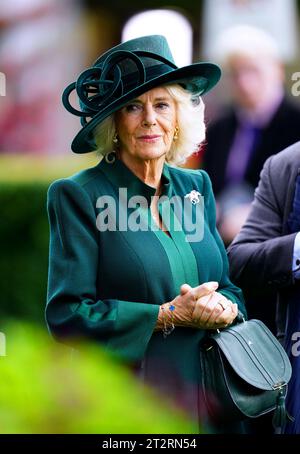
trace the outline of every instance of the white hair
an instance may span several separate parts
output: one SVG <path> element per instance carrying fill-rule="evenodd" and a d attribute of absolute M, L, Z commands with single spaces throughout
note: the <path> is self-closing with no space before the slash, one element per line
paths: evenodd
<path fill-rule="evenodd" d="M 172 165 L 178 165 L 184 163 L 188 157 L 198 150 L 199 146 L 205 139 L 204 104 L 200 97 L 193 99 L 191 93 L 186 90 L 177 84 L 164 85 L 170 96 L 174 99 L 176 107 L 177 123 L 179 130 L 177 140 L 172 142 L 171 147 L 166 156 L 166 161 Z M 100 123 L 95 129 L 94 137 L 97 146 L 96 153 L 103 157 L 113 149 L 113 139 L 116 132 L 114 115 L 112 114 Z"/>
<path fill-rule="evenodd" d="M 229 28 L 219 34 L 216 40 L 212 53 L 214 59 L 222 64 L 226 64 L 229 58 L 236 55 L 243 55 L 253 57 L 260 57 L 258 56 L 268 57 L 279 62 L 280 58 L 278 46 L 274 38 L 269 34 L 263 30 L 249 25 L 238 25 Z"/>

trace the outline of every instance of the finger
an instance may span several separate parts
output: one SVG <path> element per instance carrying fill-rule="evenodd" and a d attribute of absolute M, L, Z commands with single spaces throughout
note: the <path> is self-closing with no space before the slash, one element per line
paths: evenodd
<path fill-rule="evenodd" d="M 198 299 L 202 297 L 212 293 L 217 290 L 218 286 L 219 286 L 218 282 L 212 281 L 211 282 L 207 282 L 200 285 L 196 287 L 192 290 L 196 299 Z"/>
<path fill-rule="evenodd" d="M 237 317 L 238 313 L 238 306 L 236 303 L 232 305 L 232 309 L 233 315 L 234 316 L 233 320 Z"/>
<path fill-rule="evenodd" d="M 232 314 L 234 318 L 238 315 L 238 305 L 229 300 L 226 301 L 229 302 L 231 306 L 230 305 L 232 313 Z"/>
<path fill-rule="evenodd" d="M 236 304 L 232 304 L 231 308 L 231 312 L 230 314 L 228 310 L 227 313 L 227 314 L 222 313 L 219 319 L 218 317 L 215 322 L 215 328 L 225 328 L 231 325 L 234 321 L 238 314 L 238 305 Z M 226 315 L 226 319 L 224 321 L 223 316 L 225 317 Z M 228 314 L 228 318 L 227 316 Z"/>
<path fill-rule="evenodd" d="M 225 325 L 231 324 L 235 317 L 233 312 L 232 310 L 232 306 L 230 305 L 215 319 L 215 323 L 218 325 Z"/>
<path fill-rule="evenodd" d="M 216 305 L 213 310 L 210 316 L 207 321 L 207 323 L 214 325 L 216 324 L 216 321 L 221 314 L 223 313 L 226 308 L 225 304 L 224 306 L 224 301 L 220 300 Z"/>
<path fill-rule="evenodd" d="M 223 295 L 217 292 L 215 292 L 213 297 L 215 302 L 217 303 L 213 310 L 212 310 L 211 314 L 207 320 L 208 324 L 212 325 L 216 324 L 216 321 L 220 315 L 224 313 L 229 307 L 231 311 L 234 306 L 232 302 Z M 233 312 L 231 312 L 231 313 L 233 317 Z"/>
<path fill-rule="evenodd" d="M 207 324 L 214 326 L 218 317 L 228 308 L 231 308 L 232 304 L 227 298 L 220 294 L 216 292 L 213 297 L 215 304 L 210 315 L 206 321 Z"/>
<path fill-rule="evenodd" d="M 209 300 L 212 296 L 212 294 L 211 294 L 204 296 L 199 299 L 196 301 L 194 310 L 193 315 L 193 319 L 195 323 L 198 323 L 200 319 L 202 319 L 204 309 L 206 306 Z"/>
<path fill-rule="evenodd" d="M 192 287 L 191 286 L 187 284 L 183 284 L 180 288 L 180 295 L 182 296 L 186 294 L 187 293 L 192 290 Z"/>
<path fill-rule="evenodd" d="M 202 324 L 206 324 L 207 323 L 215 308 L 218 304 L 217 294 L 213 293 L 213 294 L 208 295 L 206 299 L 207 299 L 206 304 L 204 304 L 201 315 L 200 314 L 199 320 Z M 201 304 L 198 303 L 200 307 L 203 306 L 203 298 L 201 298 Z"/>

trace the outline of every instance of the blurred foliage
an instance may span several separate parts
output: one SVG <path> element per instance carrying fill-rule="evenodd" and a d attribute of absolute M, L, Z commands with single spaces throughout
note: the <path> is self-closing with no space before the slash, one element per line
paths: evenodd
<path fill-rule="evenodd" d="M 0 357 L 0 433 L 104 433 L 149 433 L 196 433 L 196 426 L 174 407 L 165 402 L 152 391 L 142 386 L 126 368 L 108 356 L 98 345 L 90 344 L 80 345 L 80 353 L 77 349 L 71 356 L 71 349 L 50 340 L 48 335 L 35 326 L 25 323 L 17 324 L 11 322 L 0 328 L 6 335 L 6 356 Z"/>
<path fill-rule="evenodd" d="M 30 319 L 44 323 L 44 309 L 46 301 L 49 232 L 46 205 L 47 188 L 54 179 L 67 176 L 79 170 L 96 164 L 96 159 L 92 154 L 80 159 L 71 155 L 65 158 L 58 157 L 49 158 L 21 156 L 12 157 L 2 156 L 0 160 L 0 202 L 1 210 L 0 233 L 0 287 L 1 291 L 0 304 L 0 318 L 11 316 Z"/>
<path fill-rule="evenodd" d="M 45 203 L 47 184 L 25 184 L 20 183 L 10 184 L 0 182 L 0 202 L 2 209 L 0 227 L 0 284 L 1 292 L 0 317 L 8 315 L 33 318 L 42 320 L 45 302 L 47 275 L 48 228 Z"/>
<path fill-rule="evenodd" d="M 0 183 L 25 183 L 32 184 L 36 182 L 44 182 L 49 183 L 55 179 L 68 176 L 78 171 L 93 166 L 99 161 L 94 153 L 90 153 L 82 155 L 77 155 L 71 152 L 66 155 L 45 156 L 27 155 L 18 154 L 14 155 L 0 155 Z"/>

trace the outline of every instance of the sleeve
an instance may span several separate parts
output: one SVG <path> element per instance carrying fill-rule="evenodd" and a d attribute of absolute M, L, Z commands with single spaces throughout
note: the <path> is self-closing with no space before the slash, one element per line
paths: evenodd
<path fill-rule="evenodd" d="M 203 171 L 201 171 L 203 175 L 205 183 L 204 198 L 205 196 L 205 209 L 208 217 L 210 230 L 215 240 L 220 252 L 222 259 L 223 265 L 223 269 L 222 276 L 219 282 L 219 286 L 218 291 L 222 294 L 227 298 L 238 305 L 239 310 L 243 313 L 244 316 L 247 316 L 243 295 L 241 289 L 236 286 L 230 281 L 229 274 L 229 267 L 228 260 L 224 244 L 220 236 L 216 227 L 216 209 L 215 200 L 210 179 L 207 173 Z"/>
<path fill-rule="evenodd" d="M 261 174 L 259 184 L 255 192 L 255 198 L 249 215 L 243 227 L 228 249 L 231 277 L 236 282 L 242 287 L 251 290 L 258 288 L 263 291 L 284 287 L 293 283 L 292 265 L 294 244 L 296 233 L 282 235 L 283 219 L 282 207 L 276 196 L 275 187 L 284 188 L 285 186 L 280 184 L 280 176 L 286 174 L 282 169 L 282 161 L 278 162 L 278 169 L 272 166 L 274 156 L 266 161 Z"/>
<path fill-rule="evenodd" d="M 46 316 L 46 320 L 50 331 L 56 339 L 72 345 L 72 340 L 83 338 L 98 341 L 121 358 L 130 361 L 138 361 L 142 359 L 156 324 L 159 307 L 155 305 L 111 299 L 98 300 L 96 295 L 100 293 L 97 287 L 97 272 L 102 263 L 99 263 L 99 234 L 96 225 L 96 212 L 89 194 L 84 188 L 74 181 L 65 179 L 54 182 L 48 190 L 48 201 L 47 205 L 50 229 L 49 265 Z"/>

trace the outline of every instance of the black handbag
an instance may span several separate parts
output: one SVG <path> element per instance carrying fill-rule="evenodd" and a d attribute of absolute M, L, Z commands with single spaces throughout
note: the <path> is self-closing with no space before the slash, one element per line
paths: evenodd
<path fill-rule="evenodd" d="M 208 413 L 213 421 L 219 423 L 229 422 L 258 417 L 274 410 L 273 425 L 277 428 L 283 428 L 286 418 L 290 418 L 285 409 L 285 400 L 288 383 L 291 377 L 291 367 L 289 359 L 281 344 L 265 325 L 259 320 L 244 321 L 239 315 L 238 323 L 225 329 L 207 333 L 201 346 L 200 357 L 202 372 L 202 383 L 204 398 Z"/>

